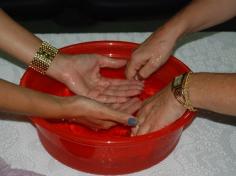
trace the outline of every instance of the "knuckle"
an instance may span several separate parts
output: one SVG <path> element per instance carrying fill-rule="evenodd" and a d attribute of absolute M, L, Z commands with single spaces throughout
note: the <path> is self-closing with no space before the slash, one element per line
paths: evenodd
<path fill-rule="evenodd" d="M 152 60 L 150 61 L 148 66 L 150 67 L 148 68 L 155 68 L 153 69 L 157 68 L 158 64 L 156 61 Z"/>
<path fill-rule="evenodd" d="M 133 52 L 131 56 L 132 60 L 138 60 L 140 57 L 140 55 L 138 51 L 136 50 L 137 51 Z"/>

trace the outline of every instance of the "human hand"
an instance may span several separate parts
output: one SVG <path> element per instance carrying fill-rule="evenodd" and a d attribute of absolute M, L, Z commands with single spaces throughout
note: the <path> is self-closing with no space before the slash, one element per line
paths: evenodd
<path fill-rule="evenodd" d="M 63 116 L 67 120 L 82 124 L 95 130 L 102 129 L 107 129 L 119 123 L 130 126 L 135 126 L 138 122 L 136 118 L 131 115 L 133 113 L 139 109 L 141 105 L 141 101 L 137 98 L 133 98 L 128 100 L 127 102 L 120 104 L 115 104 L 115 107 L 112 108 L 104 104 L 98 102 L 94 100 L 81 96 L 72 96 L 70 97 L 65 97 L 61 99 L 63 99 L 63 103 L 61 103 L 63 108 Z"/>
<path fill-rule="evenodd" d="M 85 96 L 96 100 L 105 103 L 121 103 L 127 101 L 129 97 L 137 95 L 142 91 L 143 87 L 143 83 L 138 81 L 132 80 L 113 79 L 102 77 L 99 72 L 101 68 L 105 67 L 114 68 L 114 69 L 119 68 L 125 65 L 128 61 L 122 60 L 114 59 L 99 55 L 93 54 L 67 55 L 59 54 L 54 60 L 52 64 L 46 74 L 65 84 L 72 91 L 76 94 Z"/>
<path fill-rule="evenodd" d="M 176 42 L 176 37 L 168 31 L 169 32 L 167 32 L 161 28 L 155 32 L 142 43 L 133 53 L 131 57 L 131 59 L 127 65 L 126 71 L 126 75 L 128 79 L 133 79 L 140 80 L 144 79 L 148 77 L 161 66 L 166 62 L 170 55 L 171 54 Z"/>
<path fill-rule="evenodd" d="M 131 98 L 125 102 L 124 103 L 120 103 L 108 104 L 108 106 L 115 110 L 122 112 L 128 113 L 131 114 L 135 113 L 142 105 L 143 103 L 139 98 L 135 97 Z"/>
<path fill-rule="evenodd" d="M 168 86 L 155 95 L 146 100 L 143 105 L 139 111 L 137 115 L 139 120 L 139 125 L 138 125 L 132 130 L 133 135 L 142 135 L 148 133 L 153 132 L 162 128 L 177 120 L 180 116 L 181 117 L 186 110 L 176 99 L 173 94 L 171 90 L 171 86 L 169 84 Z"/>

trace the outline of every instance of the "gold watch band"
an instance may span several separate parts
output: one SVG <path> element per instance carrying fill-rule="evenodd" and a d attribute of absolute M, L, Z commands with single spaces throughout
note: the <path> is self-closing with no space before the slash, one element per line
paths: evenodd
<path fill-rule="evenodd" d="M 176 77 L 172 83 L 172 91 L 177 101 L 187 109 L 191 111 L 196 111 L 197 109 L 192 106 L 192 103 L 190 99 L 189 92 L 189 83 L 190 77 L 192 73 L 193 72 L 188 72 Z"/>

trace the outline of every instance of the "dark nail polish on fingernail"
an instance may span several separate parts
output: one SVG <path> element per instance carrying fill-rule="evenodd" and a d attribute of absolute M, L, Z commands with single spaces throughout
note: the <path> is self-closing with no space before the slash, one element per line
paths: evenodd
<path fill-rule="evenodd" d="M 138 120 L 134 117 L 130 117 L 128 120 L 128 126 L 136 126 L 138 124 Z"/>

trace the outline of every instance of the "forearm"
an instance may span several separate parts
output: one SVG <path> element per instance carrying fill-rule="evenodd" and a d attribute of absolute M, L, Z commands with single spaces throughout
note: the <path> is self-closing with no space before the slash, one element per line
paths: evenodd
<path fill-rule="evenodd" d="M 29 32 L 14 21 L 2 10 L 0 8 L 0 50 L 2 50 L 17 58 L 23 62 L 28 65 L 30 63 L 39 47 L 40 47 L 42 41 L 38 38 Z"/>
<path fill-rule="evenodd" d="M 4 81 L 0 79 L 0 110 L 2 111 L 13 112 L 28 115 L 34 115 L 43 117 L 54 118 L 59 118 L 63 116 L 62 99 L 64 98 L 60 97 L 54 96 L 35 91 L 25 88 L 17 86 L 11 83 Z"/>
<path fill-rule="evenodd" d="M 191 75 L 189 84 L 189 88 L 190 100 L 191 100 L 194 107 L 210 110 L 216 112 L 222 113 L 230 115 L 236 115 L 236 107 L 235 109 L 236 101 L 236 73 L 232 74 L 200 73 L 195 73 Z"/>
<path fill-rule="evenodd" d="M 234 0 L 194 0 L 166 23 L 163 27 L 171 36 L 172 38 L 177 39 L 181 37 L 183 35 L 193 32 L 199 31 L 210 27 L 221 23 L 228 20 L 236 15 L 236 1 Z"/>

